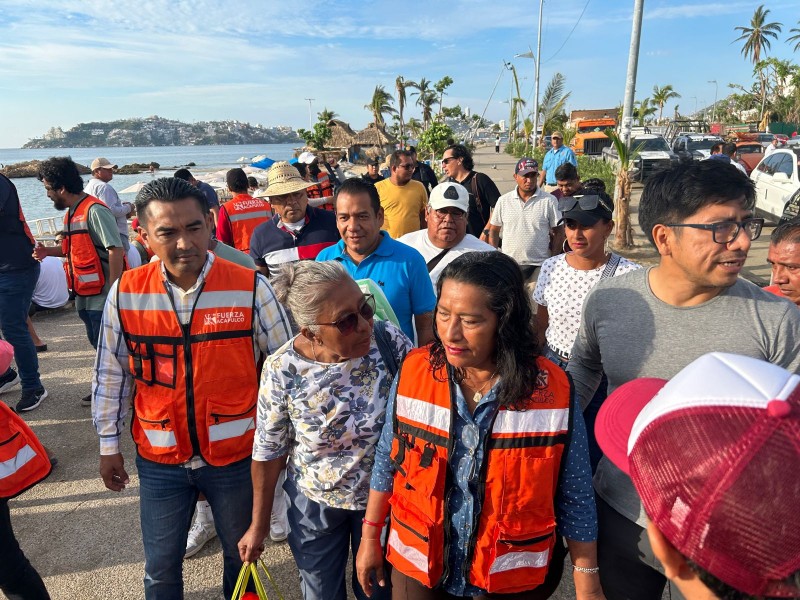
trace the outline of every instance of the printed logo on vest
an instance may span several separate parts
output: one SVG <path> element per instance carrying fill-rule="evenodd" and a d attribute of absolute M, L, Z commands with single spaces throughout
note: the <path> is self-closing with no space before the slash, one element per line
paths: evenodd
<path fill-rule="evenodd" d="M 241 323 L 245 323 L 245 316 L 243 311 L 227 311 L 225 312 L 219 312 L 211 314 L 206 314 L 204 317 L 204 326 L 215 325 L 220 325 Z"/>

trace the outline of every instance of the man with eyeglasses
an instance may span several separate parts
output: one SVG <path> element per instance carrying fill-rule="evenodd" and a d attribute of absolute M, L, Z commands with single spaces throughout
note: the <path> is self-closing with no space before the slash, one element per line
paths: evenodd
<path fill-rule="evenodd" d="M 390 178 L 375 183 L 384 213 L 384 223 L 382 228 L 395 240 L 408 233 L 419 230 L 425 226 L 424 211 L 428 196 L 424 185 L 418 181 L 411 179 L 416 163 L 410 151 L 398 150 L 392 153 L 390 160 Z"/>
<path fill-rule="evenodd" d="M 544 191 L 551 192 L 557 189 L 556 169 L 565 163 L 569 163 L 577 167 L 577 161 L 574 152 L 569 148 L 563 145 L 563 135 L 557 131 L 552 133 L 551 138 L 552 147 L 547 152 L 543 160 L 541 172 L 540 171 L 538 182 L 539 187 L 544 187 Z"/>
<path fill-rule="evenodd" d="M 447 181 L 458 183 L 465 187 L 469 194 L 469 209 L 467 217 L 467 232 L 488 243 L 489 228 L 488 226 L 492 212 L 501 194 L 496 185 L 488 175 L 473 170 L 474 166 L 473 158 L 468 148 L 462 144 L 452 144 L 445 149 L 441 163 L 443 171 L 448 177 Z"/>
<path fill-rule="evenodd" d="M 543 261 L 552 256 L 551 248 L 557 248 L 559 253 L 563 239 L 563 228 L 559 224 L 561 217 L 555 197 L 537 186 L 538 162 L 530 157 L 523 157 L 515 165 L 514 176 L 517 185 L 515 189 L 499 198 L 492 214 L 489 226 L 489 243 L 495 247 L 500 247 L 500 234 L 502 229 L 502 251 L 516 260 L 522 271 L 525 281 L 535 283 Z"/>
<path fill-rule="evenodd" d="M 659 265 L 601 281 L 587 296 L 583 306 L 582 321 L 567 370 L 575 383 L 576 394 L 585 410 L 605 371 L 609 394 L 624 383 L 640 377 L 671 379 L 686 365 L 708 352 L 726 351 L 765 360 L 797 373 L 800 369 L 800 314 L 793 305 L 764 291 L 739 276 L 752 242 L 760 235 L 764 220 L 753 218 L 754 186 L 747 177 L 718 161 L 693 161 L 653 175 L 647 182 L 640 201 L 639 224 L 660 255 Z M 594 476 L 599 522 L 598 554 L 601 582 L 608 600 L 623 598 L 660 598 L 667 584 L 672 598 L 681 598 L 680 593 L 667 579 L 655 559 L 646 534 L 646 517 L 629 477 L 603 457 Z"/>
<path fill-rule="evenodd" d="M 256 263 L 256 268 L 263 274 L 269 276 L 271 271 L 283 264 L 300 260 L 314 260 L 323 249 L 336 244 L 340 238 L 334 214 L 330 211 L 309 206 L 306 189 L 316 184 L 303 179 L 297 169 L 285 161 L 280 161 L 272 165 L 267 174 L 268 182 L 267 191 L 274 215 L 255 229 L 250 240 L 250 255 Z"/>
<path fill-rule="evenodd" d="M 466 233 L 467 223 L 466 217 L 469 206 L 469 196 L 466 188 L 457 183 L 445 182 L 433 188 L 426 210 L 427 229 L 403 235 L 398 241 L 416 249 L 424 258 L 432 282 L 435 288 L 440 274 L 449 263 L 463 253 L 478 251 L 494 251 L 494 247 L 479 240 L 475 236 Z"/>

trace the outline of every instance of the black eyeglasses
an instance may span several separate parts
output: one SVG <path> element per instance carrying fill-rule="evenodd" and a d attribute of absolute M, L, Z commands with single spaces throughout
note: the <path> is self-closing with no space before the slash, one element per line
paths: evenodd
<path fill-rule="evenodd" d="M 454 208 L 448 209 L 433 209 L 432 212 L 439 220 L 444 220 L 447 216 L 451 217 L 455 221 L 460 220 L 466 218 L 466 213 L 460 209 Z"/>
<path fill-rule="evenodd" d="M 443 165 L 447 165 L 450 161 L 457 160 L 458 157 L 448 157 L 442 159 L 441 162 Z"/>
<path fill-rule="evenodd" d="M 401 164 L 397 167 L 400 168 L 408 170 L 412 170 L 416 167 L 415 166 L 414 164 Z"/>
<path fill-rule="evenodd" d="M 333 326 L 337 328 L 342 335 L 349 335 L 357 328 L 359 316 L 367 320 L 374 318 L 376 307 L 374 296 L 370 294 L 365 294 L 363 303 L 359 309 L 358 313 L 350 313 L 334 322 L 316 323 L 316 325 Z"/>
<path fill-rule="evenodd" d="M 598 205 L 610 213 L 614 213 L 610 206 L 598 195 L 577 195 L 579 196 L 566 197 L 559 200 L 559 211 L 563 213 L 575 210 L 579 206 L 581 210 L 588 211 L 596 209 Z"/>
<path fill-rule="evenodd" d="M 722 244 L 728 244 L 733 242 L 738 236 L 741 230 L 744 229 L 750 240 L 753 241 L 759 238 L 763 228 L 764 218 L 751 218 L 741 222 L 727 221 L 709 224 L 673 223 L 667 223 L 666 226 L 671 227 L 685 227 L 710 231 L 712 232 L 712 238 L 715 243 Z"/>

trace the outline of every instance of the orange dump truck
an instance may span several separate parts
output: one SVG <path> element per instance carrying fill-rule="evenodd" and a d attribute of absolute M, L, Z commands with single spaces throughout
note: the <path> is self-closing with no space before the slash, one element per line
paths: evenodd
<path fill-rule="evenodd" d="M 576 123 L 576 133 L 569 145 L 576 154 L 583 154 L 591 156 L 601 156 L 603 148 L 611 146 L 611 141 L 605 134 L 606 129 L 616 127 L 616 119 L 608 117 L 601 118 L 587 118 L 579 119 Z"/>

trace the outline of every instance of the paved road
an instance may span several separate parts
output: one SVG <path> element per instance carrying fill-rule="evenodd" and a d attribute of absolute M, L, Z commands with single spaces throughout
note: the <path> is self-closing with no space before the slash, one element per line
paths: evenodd
<path fill-rule="evenodd" d="M 89 391 L 93 353 L 85 337 L 83 326 L 72 309 L 36 315 L 35 323 L 41 337 L 48 343 L 49 351 L 40 355 L 43 380 L 50 394 L 40 408 L 25 417 L 46 445 L 59 457 L 60 461 L 50 478 L 11 503 L 14 526 L 22 546 L 43 577 L 54 599 L 142 599 L 143 558 L 138 517 L 138 480 L 133 462 L 134 450 L 129 435 L 125 434 L 123 449 L 131 479 L 131 485 L 120 495 L 105 490 L 98 476 L 98 442 L 92 426 L 89 409 L 80 406 L 80 399 Z M 216 539 L 195 557 L 185 562 L 186 599 L 194 600 L 214 600 L 220 596 L 221 554 Z M 277 580 L 286 600 L 300 600 L 297 571 L 286 543 L 268 545 L 266 559 L 273 575 Z M 505 154 L 496 155 L 492 147 L 477 151 L 477 168 L 491 176 L 503 192 L 513 189 L 513 158 Z M 751 276 L 764 276 L 764 239 L 756 243 L 749 262 Z M 568 573 L 561 588 L 554 597 L 559 600 L 575 597 L 570 583 L 571 577 Z M 634 253 L 650 261 L 654 253 L 642 243 Z M 20 393 L 15 390 L 2 395 L 2 399 L 13 406 Z"/>

